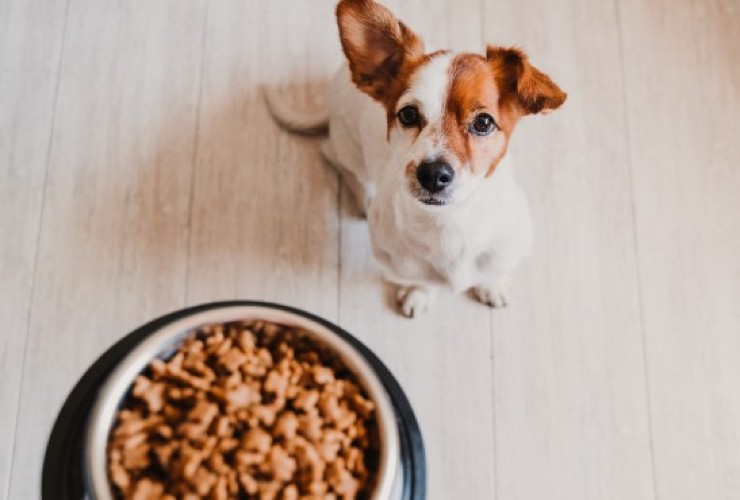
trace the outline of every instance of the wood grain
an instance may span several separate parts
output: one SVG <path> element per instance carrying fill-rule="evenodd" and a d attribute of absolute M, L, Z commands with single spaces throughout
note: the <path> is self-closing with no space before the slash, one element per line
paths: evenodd
<path fill-rule="evenodd" d="M 5 497 L 9 487 L 16 421 L 26 343 L 39 228 L 41 218 L 52 122 L 65 21 L 66 0 L 48 2 L 13 0 L 0 3 L 0 201 L 0 309 L 0 375 L 0 491 Z"/>
<path fill-rule="evenodd" d="M 331 23 L 334 4 L 330 1 L 316 3 L 307 11 L 302 1 L 285 2 L 282 10 L 271 9 L 259 2 L 212 2 L 210 9 L 206 43 L 193 201 L 189 267 L 188 300 L 195 303 L 223 298 L 241 298 L 270 300 L 302 307 L 332 319 L 336 319 L 338 287 L 338 215 L 336 174 L 322 164 L 314 141 L 290 136 L 275 125 L 267 112 L 261 93 L 261 86 L 285 87 L 284 96 L 300 106 L 314 106 L 323 81 L 338 64 L 337 34 Z"/>
<path fill-rule="evenodd" d="M 740 259 L 740 144 L 737 139 L 740 128 L 740 8 L 736 2 L 643 2 L 620 1 L 630 160 L 633 180 L 638 243 L 656 467 L 656 485 L 659 498 L 682 499 L 737 499 L 740 494 Z"/>
<path fill-rule="evenodd" d="M 510 309 L 494 316 L 494 397 L 496 436 L 497 499 L 557 498 L 562 499 L 641 499 L 653 497 L 649 421 L 645 381 L 629 167 L 626 141 L 618 23 L 614 5 L 602 2 L 536 1 L 485 7 L 484 26 L 491 42 L 519 45 L 529 51 L 533 63 L 554 78 L 570 94 L 564 106 L 550 116 L 525 118 L 514 135 L 512 149 L 519 176 L 531 201 L 535 228 L 535 250 L 516 279 L 516 299 Z"/>
<path fill-rule="evenodd" d="M 86 367 L 107 347 L 127 331 L 161 313 L 183 305 L 186 264 L 188 210 L 205 11 L 203 1 L 125 4 L 114 2 L 70 2 L 52 141 L 33 299 L 9 498 L 22 499 L 38 498 L 41 465 L 49 429 L 67 392 Z"/>
<path fill-rule="evenodd" d="M 57 410 L 79 376 L 110 344 L 139 324 L 182 305 L 236 297 L 272 300 L 302 307 L 338 322 L 372 347 L 395 373 L 412 400 L 426 440 L 430 499 L 732 499 L 740 492 L 740 224 L 740 8 L 734 0 L 588 2 L 584 0 L 514 1 L 391 0 L 386 4 L 435 47 L 483 51 L 484 41 L 519 45 L 570 94 L 567 104 L 551 116 L 524 119 L 511 144 L 520 179 L 532 203 L 536 234 L 535 251 L 514 278 L 514 299 L 507 310 L 491 312 L 468 298 L 443 295 L 427 316 L 410 321 L 399 316 L 371 258 L 366 223 L 355 218 L 335 173 L 320 162 L 316 141 L 285 134 L 271 122 L 260 96 L 260 86 L 278 87 L 296 107 L 320 106 L 323 86 L 341 60 L 331 0 L 282 2 L 185 0 L 156 2 L 0 1 L 0 329 L 0 390 L 0 495 L 13 499 L 37 499 L 43 450 Z"/>

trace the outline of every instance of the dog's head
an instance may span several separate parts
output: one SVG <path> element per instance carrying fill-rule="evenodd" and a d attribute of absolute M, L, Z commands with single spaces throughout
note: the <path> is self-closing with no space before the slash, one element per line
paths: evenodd
<path fill-rule="evenodd" d="M 546 75 L 531 65 L 523 52 L 514 48 L 488 47 L 486 56 L 474 54 L 456 54 L 446 51 L 426 53 L 421 39 L 384 7 L 372 0 L 342 0 L 336 8 L 342 48 L 348 60 L 353 81 L 358 88 L 382 104 L 387 112 L 388 134 L 399 179 L 404 179 L 409 193 L 422 203 L 429 205 L 446 205 L 466 198 L 483 179 L 492 175 L 507 149 L 509 139 L 516 123 L 524 115 L 546 112 L 557 108 L 566 100 L 566 94 Z"/>

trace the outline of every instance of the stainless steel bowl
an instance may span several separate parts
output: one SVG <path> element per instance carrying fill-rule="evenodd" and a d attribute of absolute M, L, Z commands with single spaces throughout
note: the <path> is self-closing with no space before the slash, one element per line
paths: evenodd
<path fill-rule="evenodd" d="M 113 493 L 107 472 L 107 445 L 110 432 L 115 422 L 115 417 L 136 376 L 142 372 L 153 359 L 170 357 L 188 335 L 203 325 L 242 320 L 263 320 L 301 328 L 314 337 L 317 342 L 331 347 L 362 384 L 377 407 L 376 414 L 380 439 L 380 456 L 376 487 L 373 498 L 377 500 L 400 499 L 403 480 L 400 460 L 399 437 L 394 410 L 389 397 L 376 373 L 357 350 L 345 340 L 326 327 L 306 317 L 286 310 L 264 306 L 234 305 L 198 312 L 166 325 L 150 335 L 130 352 L 117 366 L 100 389 L 88 420 L 84 443 L 83 462 L 86 490 L 93 499 L 113 499 Z"/>

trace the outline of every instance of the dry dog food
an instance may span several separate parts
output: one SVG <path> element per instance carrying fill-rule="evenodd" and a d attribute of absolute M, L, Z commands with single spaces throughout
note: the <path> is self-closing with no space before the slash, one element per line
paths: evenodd
<path fill-rule="evenodd" d="M 379 453 L 375 406 L 349 370 L 327 349 L 316 345 L 305 332 L 269 322 L 219 324 L 202 328 L 184 342 L 180 349 L 167 361 L 154 360 L 143 374 L 138 376 L 117 418 L 109 439 L 108 466 L 110 479 L 119 497 L 137 499 L 257 498 L 282 500 L 368 498 L 372 490 Z"/>

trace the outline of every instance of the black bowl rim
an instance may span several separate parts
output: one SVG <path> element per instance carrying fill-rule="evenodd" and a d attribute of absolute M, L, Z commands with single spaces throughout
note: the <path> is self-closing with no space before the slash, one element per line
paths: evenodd
<path fill-rule="evenodd" d="M 389 396 L 396 413 L 404 479 L 402 494 L 403 500 L 422 500 L 426 498 L 426 459 L 422 435 L 413 408 L 397 380 L 381 360 L 359 340 L 338 326 L 309 312 L 290 306 L 271 302 L 250 300 L 231 300 L 214 302 L 188 307 L 166 314 L 147 323 L 124 336 L 101 355 L 81 377 L 67 397 L 56 419 L 49 438 L 43 463 L 41 491 L 43 499 L 63 499 L 82 498 L 84 490 L 84 481 L 81 468 L 83 439 L 87 418 L 99 389 L 119 360 L 147 336 L 166 325 L 183 317 L 211 309 L 233 306 L 257 306 L 274 308 L 302 316 L 321 325 L 337 334 L 356 348 L 377 373 Z"/>

